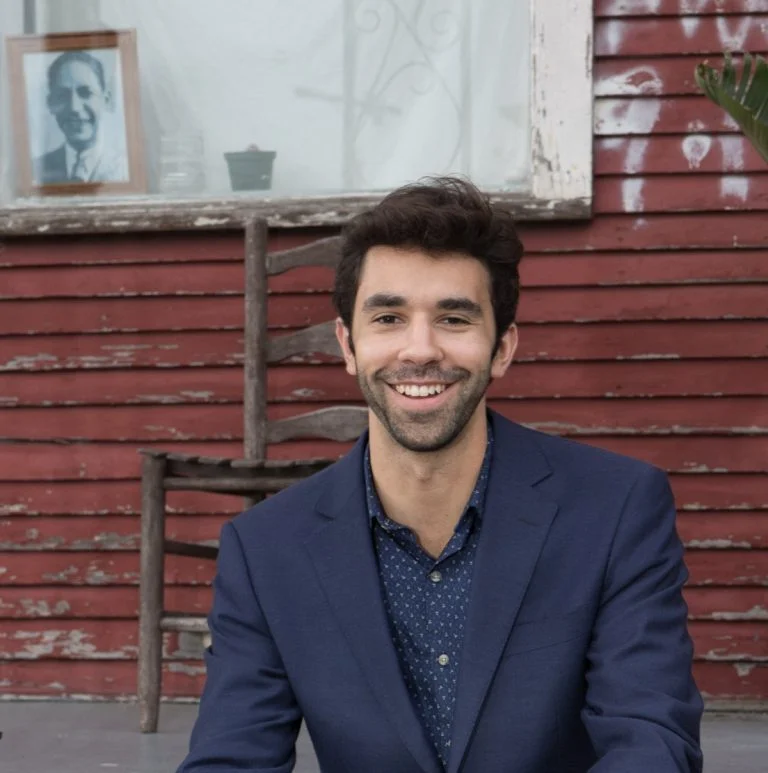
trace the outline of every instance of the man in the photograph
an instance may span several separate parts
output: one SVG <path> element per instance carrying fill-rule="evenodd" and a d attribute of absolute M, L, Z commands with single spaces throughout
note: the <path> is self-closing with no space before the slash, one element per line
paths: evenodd
<path fill-rule="evenodd" d="M 103 116 L 111 107 L 111 93 L 107 87 L 103 65 L 96 57 L 85 51 L 68 51 L 56 58 L 50 66 L 47 75 L 48 85 L 47 106 L 65 137 L 61 146 L 34 160 L 34 175 L 36 184 L 42 185 L 68 183 L 119 182 L 128 180 L 127 158 L 110 146 L 110 139 L 104 135 Z"/>
<path fill-rule="evenodd" d="M 223 526 L 210 627 L 213 642 L 206 652 L 207 681 L 188 756 L 179 773 L 289 773 L 294 769 L 296 733 L 305 721 L 322 773 L 702 773 L 699 739 L 702 701 L 692 676 L 692 649 L 682 588 L 687 577 L 671 488 L 663 471 L 647 463 L 525 427 L 488 408 L 487 390 L 514 394 L 514 378 L 502 384 L 517 347 L 518 265 L 523 252 L 511 214 L 464 181 L 448 178 L 401 188 L 345 226 L 334 288 L 338 342 L 369 409 L 369 428 L 343 460 L 270 498 Z"/>

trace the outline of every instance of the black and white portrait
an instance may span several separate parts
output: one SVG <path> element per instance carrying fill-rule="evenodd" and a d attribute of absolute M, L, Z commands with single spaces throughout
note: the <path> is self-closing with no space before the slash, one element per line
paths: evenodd
<path fill-rule="evenodd" d="M 120 183 L 129 181 L 128 144 L 119 51 L 116 47 L 99 49 L 33 52 L 24 54 L 24 65 L 30 154 L 32 159 L 32 183 L 36 186 L 87 183 Z"/>

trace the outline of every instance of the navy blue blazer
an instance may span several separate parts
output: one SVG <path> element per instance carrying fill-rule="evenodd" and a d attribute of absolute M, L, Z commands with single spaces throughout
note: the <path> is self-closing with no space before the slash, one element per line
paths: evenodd
<path fill-rule="evenodd" d="M 670 488 L 664 472 L 644 463 L 524 428 L 491 413 L 495 442 L 462 655 L 448 773 L 674 773 L 702 770 L 699 736 L 702 702 L 691 675 L 692 651 L 681 588 L 687 577 Z M 294 768 L 294 740 L 304 718 L 323 773 L 441 773 L 438 760 L 422 729 L 402 679 L 385 612 L 365 502 L 363 468 L 364 436 L 347 456 L 329 468 L 249 510 L 224 527 L 211 616 L 212 645 L 206 653 L 207 681 L 182 773 L 288 773 Z"/>

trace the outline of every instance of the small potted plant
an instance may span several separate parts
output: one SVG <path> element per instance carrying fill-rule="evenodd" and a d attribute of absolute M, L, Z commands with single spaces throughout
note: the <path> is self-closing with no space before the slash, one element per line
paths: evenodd
<path fill-rule="evenodd" d="M 228 166 L 231 185 L 233 191 L 255 190 L 267 190 L 271 188 L 273 163 L 277 152 L 261 150 L 257 146 L 252 144 L 243 151 L 223 153 Z"/>

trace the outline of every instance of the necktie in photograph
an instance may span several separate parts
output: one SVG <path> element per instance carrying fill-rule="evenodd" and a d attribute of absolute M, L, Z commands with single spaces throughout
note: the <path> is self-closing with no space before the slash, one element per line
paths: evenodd
<path fill-rule="evenodd" d="M 87 180 L 87 176 L 85 166 L 85 160 L 80 153 L 79 153 L 73 166 L 70 178 L 73 182 L 83 182 Z"/>

